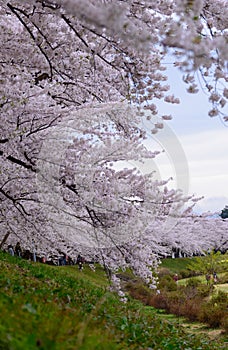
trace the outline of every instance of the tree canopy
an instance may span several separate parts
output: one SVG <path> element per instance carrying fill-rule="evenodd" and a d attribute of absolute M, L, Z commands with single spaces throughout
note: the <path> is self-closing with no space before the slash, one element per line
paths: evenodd
<path fill-rule="evenodd" d="M 225 206 L 225 207 L 222 211 L 220 215 L 222 219 L 227 219 L 228 217 L 228 206 Z"/>
<path fill-rule="evenodd" d="M 200 251 L 203 245 L 212 245 L 213 235 L 197 236 L 198 231 L 208 226 L 224 229 L 224 223 L 215 224 L 205 216 L 199 219 L 191 212 L 196 199 L 191 196 L 183 196 L 181 191 L 169 190 L 166 181 L 156 181 L 152 174 L 144 175 L 135 169 L 116 169 L 115 164 L 120 161 L 151 159 L 158 153 L 147 150 L 144 144 L 146 133 L 139 125 L 140 120 L 145 117 L 151 121 L 151 133 L 156 133 L 171 116 L 160 115 L 156 102 L 161 99 L 164 103 L 179 103 L 179 97 L 172 94 L 172 87 L 168 87 L 164 58 L 173 56 L 174 65 L 183 72 L 183 79 L 190 94 L 198 91 L 196 76 L 200 76 L 200 83 L 207 92 L 211 107 L 208 113 L 211 117 L 219 115 L 227 121 L 227 117 L 223 111 L 228 98 L 227 79 L 227 45 L 228 9 L 224 0 L 184 1 L 180 0 L 140 1 L 131 0 L 121 1 L 86 0 L 8 1 L 2 0 L 0 4 L 1 68 L 1 127 L 0 132 L 1 180 L 0 189 L 1 235 L 11 232 L 13 236 L 29 246 L 34 242 L 41 253 L 46 253 L 60 249 L 75 255 L 81 248 L 86 256 L 95 255 L 113 270 L 120 266 L 129 266 L 153 286 L 155 282 L 150 268 L 157 266 L 157 255 L 166 253 L 170 241 L 188 248 L 192 243 Z M 154 121 L 157 115 L 161 122 Z"/>

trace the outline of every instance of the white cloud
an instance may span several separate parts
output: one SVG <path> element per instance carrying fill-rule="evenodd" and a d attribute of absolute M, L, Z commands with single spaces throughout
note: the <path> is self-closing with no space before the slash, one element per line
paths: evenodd
<path fill-rule="evenodd" d="M 223 126 L 220 130 L 216 129 L 180 136 L 174 133 L 172 146 L 172 140 L 169 140 L 164 147 L 166 152 L 155 158 L 150 164 L 150 171 L 157 167 L 159 173 L 157 177 L 165 179 L 173 176 L 174 180 L 170 182 L 170 187 L 177 188 L 178 182 L 177 176 L 181 176 L 177 172 L 185 171 L 185 174 L 180 174 L 184 178 L 183 182 L 186 188 L 188 180 L 190 181 L 189 194 L 194 194 L 197 196 L 203 196 L 206 198 L 197 206 L 203 210 L 210 210 L 214 211 L 221 210 L 228 202 L 228 156 L 227 149 L 228 129 Z M 177 144 L 177 138 L 179 141 L 182 149 L 185 154 L 188 167 L 184 163 L 183 166 L 175 164 L 179 161 L 185 162 L 184 158 L 175 155 L 175 146 L 178 154 L 180 148 Z M 150 138 L 146 145 L 153 150 L 158 148 L 162 149 L 164 145 L 160 142 L 156 142 L 155 139 Z M 175 145 L 171 152 L 169 148 Z M 172 152 L 172 158 L 168 155 Z"/>
<path fill-rule="evenodd" d="M 208 131 L 190 135 L 179 138 L 187 157 L 189 167 L 191 183 L 190 190 L 197 193 L 208 197 L 215 196 L 224 196 L 228 198 L 228 159 L 227 148 L 228 130 L 224 128 L 220 130 Z"/>

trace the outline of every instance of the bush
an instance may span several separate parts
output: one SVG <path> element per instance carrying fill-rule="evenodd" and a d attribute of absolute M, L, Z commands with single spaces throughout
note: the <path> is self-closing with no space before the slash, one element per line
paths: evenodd
<path fill-rule="evenodd" d="M 158 309 L 163 309 L 168 310 L 167 297 L 165 293 L 158 293 L 151 296 L 149 300 L 149 305 L 154 307 Z"/>
<path fill-rule="evenodd" d="M 201 307 L 201 310 L 198 318 L 200 322 L 202 322 L 207 323 L 210 327 L 215 328 L 220 327 L 223 320 L 227 315 L 227 311 L 222 308 L 221 306 L 216 305 L 212 306 L 208 304 L 210 303 L 207 303 Z"/>
<path fill-rule="evenodd" d="M 218 291 L 217 295 L 213 296 L 211 300 L 211 303 L 214 304 L 219 304 L 225 308 L 227 308 L 228 306 L 228 294 L 222 291 Z"/>
<path fill-rule="evenodd" d="M 202 284 L 197 287 L 198 296 L 204 298 L 209 296 L 211 292 L 211 286 L 205 285 L 206 284 Z"/>
<path fill-rule="evenodd" d="M 183 315 L 183 312 L 182 307 L 186 302 L 187 298 L 184 292 L 184 288 L 180 288 L 176 291 L 173 291 L 168 293 L 167 298 L 167 310 L 170 314 L 171 313 L 175 314 L 179 316 Z"/>
<path fill-rule="evenodd" d="M 159 268 L 159 273 L 158 274 L 159 278 L 164 277 L 162 276 L 170 275 L 170 270 L 168 268 L 162 267 L 163 268 Z"/>
<path fill-rule="evenodd" d="M 228 306 L 228 294 L 220 291 L 216 294 L 208 301 L 209 297 L 211 294 L 214 287 L 201 282 L 200 278 L 192 278 L 188 279 L 186 286 L 177 284 L 166 268 L 162 268 L 159 274 L 159 283 L 158 287 L 160 292 L 155 293 L 148 289 L 143 283 L 138 281 L 137 283 L 130 282 L 126 284 L 127 288 L 131 295 L 133 297 L 141 301 L 145 304 L 156 308 L 165 310 L 168 313 L 174 314 L 178 316 L 183 316 L 187 318 L 191 321 L 199 321 L 207 324 L 211 327 L 223 327 L 225 332 L 228 332 L 227 310 Z"/>
<path fill-rule="evenodd" d="M 200 287 L 198 286 L 202 283 L 201 282 L 199 279 L 195 278 L 190 278 L 187 280 L 187 284 L 185 284 L 189 287 L 195 287 L 193 288 Z"/>
<path fill-rule="evenodd" d="M 200 321 L 205 322 L 211 327 L 218 327 L 222 325 L 227 318 L 228 300 L 228 294 L 221 291 L 219 291 L 217 295 L 213 296 L 211 300 L 208 302 L 203 304 L 201 308 L 201 310 L 199 314 L 199 319 Z"/>
<path fill-rule="evenodd" d="M 151 294 L 151 290 L 141 282 L 139 281 L 135 282 L 128 282 L 125 287 L 131 296 L 132 297 L 144 303 L 145 305 L 149 305 L 149 301 Z"/>
<path fill-rule="evenodd" d="M 201 308 L 201 304 L 202 300 L 197 298 L 193 298 L 195 299 L 190 299 L 188 300 L 182 305 L 181 310 L 181 315 L 185 316 L 186 317 L 191 321 L 196 321 L 198 318 L 199 313 Z"/>
<path fill-rule="evenodd" d="M 180 271 L 179 276 L 181 278 L 186 278 L 193 277 L 197 275 L 196 272 L 189 269 L 184 269 Z"/>
<path fill-rule="evenodd" d="M 177 290 L 177 284 L 170 275 L 165 275 L 159 279 L 159 283 L 158 288 L 162 290 L 170 291 L 174 291 Z"/>

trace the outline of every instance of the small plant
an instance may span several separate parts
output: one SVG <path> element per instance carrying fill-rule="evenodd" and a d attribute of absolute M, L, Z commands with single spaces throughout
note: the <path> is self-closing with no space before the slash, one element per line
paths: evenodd
<path fill-rule="evenodd" d="M 193 298 L 195 299 L 190 300 L 186 303 L 185 310 L 185 311 L 184 315 L 191 321 L 196 321 L 198 318 L 199 313 L 201 308 L 201 304 L 202 300 L 197 298 Z"/>
<path fill-rule="evenodd" d="M 217 295 L 213 296 L 210 301 L 206 302 L 202 305 L 201 310 L 199 314 L 199 320 L 203 322 L 205 322 L 211 327 L 218 327 L 222 325 L 225 319 L 227 319 L 228 301 L 228 294 L 221 291 L 219 291 Z"/>
<path fill-rule="evenodd" d="M 179 277 L 182 278 L 188 278 L 196 276 L 197 274 L 196 272 L 186 268 L 186 269 L 181 270 L 179 274 Z"/>
<path fill-rule="evenodd" d="M 168 309 L 167 296 L 165 293 L 158 293 L 151 295 L 151 296 L 149 300 L 149 305 L 154 307 L 158 309 L 163 309 L 167 310 Z"/>
<path fill-rule="evenodd" d="M 149 301 L 151 294 L 151 290 L 140 281 L 136 281 L 138 282 L 128 282 L 125 287 L 128 292 L 130 295 L 132 297 L 142 302 L 146 305 L 149 305 Z"/>
<path fill-rule="evenodd" d="M 211 286 L 206 285 L 204 284 L 200 284 L 197 288 L 198 296 L 199 296 L 203 298 L 205 298 L 209 296 L 211 292 Z"/>
<path fill-rule="evenodd" d="M 158 285 L 159 289 L 165 290 L 168 291 L 173 291 L 177 290 L 177 285 L 172 276 L 168 275 L 164 275 L 163 277 L 159 278 L 159 283 Z"/>
<path fill-rule="evenodd" d="M 158 273 L 160 279 L 161 278 L 164 276 L 170 275 L 170 270 L 169 269 L 165 267 L 161 267 L 160 269 L 159 267 L 159 275 Z"/>
<path fill-rule="evenodd" d="M 201 307 L 201 308 L 198 319 L 201 322 L 207 323 L 210 327 L 215 328 L 220 327 L 223 321 L 223 320 L 227 315 L 227 311 L 222 308 L 222 307 L 218 305 L 214 305 L 212 306 L 207 303 Z"/>
<path fill-rule="evenodd" d="M 190 278 L 187 280 L 187 284 L 185 284 L 189 287 L 193 287 L 196 288 L 200 286 L 201 282 L 199 279 L 195 278 Z"/>

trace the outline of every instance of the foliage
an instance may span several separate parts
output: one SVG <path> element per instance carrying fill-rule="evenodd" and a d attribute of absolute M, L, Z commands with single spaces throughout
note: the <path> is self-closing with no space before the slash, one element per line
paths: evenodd
<path fill-rule="evenodd" d="M 195 278 L 190 278 L 187 280 L 187 284 L 185 284 L 189 287 L 194 287 L 194 288 L 199 286 L 201 282 L 200 281 L 199 279 Z"/>
<path fill-rule="evenodd" d="M 177 289 L 177 283 L 174 281 L 172 276 L 168 275 L 162 277 L 160 277 L 159 280 L 158 288 L 161 289 L 169 291 L 172 291 Z"/>
<path fill-rule="evenodd" d="M 221 291 L 219 291 L 217 295 L 213 296 L 209 302 L 203 304 L 199 314 L 199 320 L 206 323 L 211 327 L 218 327 L 224 325 L 227 319 L 228 298 L 228 294 Z"/>
<path fill-rule="evenodd" d="M 136 293 L 133 282 L 130 289 L 130 294 L 144 303 L 158 309 L 162 309 L 169 313 L 179 316 L 183 316 L 191 321 L 200 321 L 205 323 L 210 327 L 221 327 L 226 333 L 227 307 L 228 293 L 207 284 L 204 276 L 193 277 L 178 281 L 178 283 L 173 281 L 173 272 L 170 270 L 178 271 L 180 277 L 188 262 L 192 263 L 197 262 L 198 258 L 194 257 L 195 258 L 173 259 L 163 259 L 161 266 L 166 266 L 166 268 L 160 267 L 162 274 L 158 274 L 159 282 L 159 291 L 155 292 L 149 290 L 145 298 L 142 291 L 144 287 L 141 284 L 141 290 L 137 284 Z M 227 274 L 221 273 L 219 275 L 219 283 L 221 283 L 222 279 Z M 222 264 L 223 268 L 225 269 L 226 265 Z M 165 269 L 165 274 L 163 274 L 163 269 Z M 202 259 L 206 259 L 206 257 L 202 257 Z M 170 271 L 168 268 L 169 265 Z"/>
<path fill-rule="evenodd" d="M 227 254 L 223 255 L 222 255 L 220 251 L 215 252 L 214 250 L 213 250 L 209 252 L 205 252 L 205 256 L 200 256 L 195 258 L 188 266 L 189 269 L 198 273 L 203 274 L 212 274 L 215 272 L 219 272 L 224 270 L 224 269 L 227 265 L 226 261 L 227 259 Z"/>
<path fill-rule="evenodd" d="M 1 309 L 0 344 L 3 350 L 41 349 L 66 350 L 77 349 L 81 350 L 124 349 L 174 349 L 190 348 L 206 350 L 219 348 L 219 343 L 214 342 L 187 334 L 183 330 L 168 322 L 160 320 L 156 312 L 151 308 L 146 308 L 139 302 L 130 299 L 125 305 L 119 301 L 118 297 L 107 291 L 105 284 L 105 275 L 101 270 L 96 274 L 97 280 L 96 285 L 87 268 L 81 272 L 74 267 L 53 267 L 42 264 L 36 264 L 19 259 L 0 252 L 1 276 L 1 292 L 0 305 Z M 103 287 L 97 285 L 103 283 Z"/>
<path fill-rule="evenodd" d="M 210 327 L 216 328 L 217 327 L 222 327 L 226 320 L 227 316 L 227 293 L 223 293 L 222 297 L 219 290 L 218 296 L 214 296 L 208 301 L 209 294 L 211 293 L 211 289 L 207 286 L 203 285 L 193 286 L 191 282 L 189 286 L 179 286 L 176 291 L 168 291 L 167 288 L 161 289 L 160 293 L 152 295 L 149 300 L 148 304 L 157 308 L 166 310 L 166 312 L 179 316 L 183 316 L 191 321 L 199 321 L 205 323 Z"/>
<path fill-rule="evenodd" d="M 225 207 L 222 211 L 220 215 L 222 219 L 227 219 L 228 217 L 228 206 L 225 206 Z"/>

